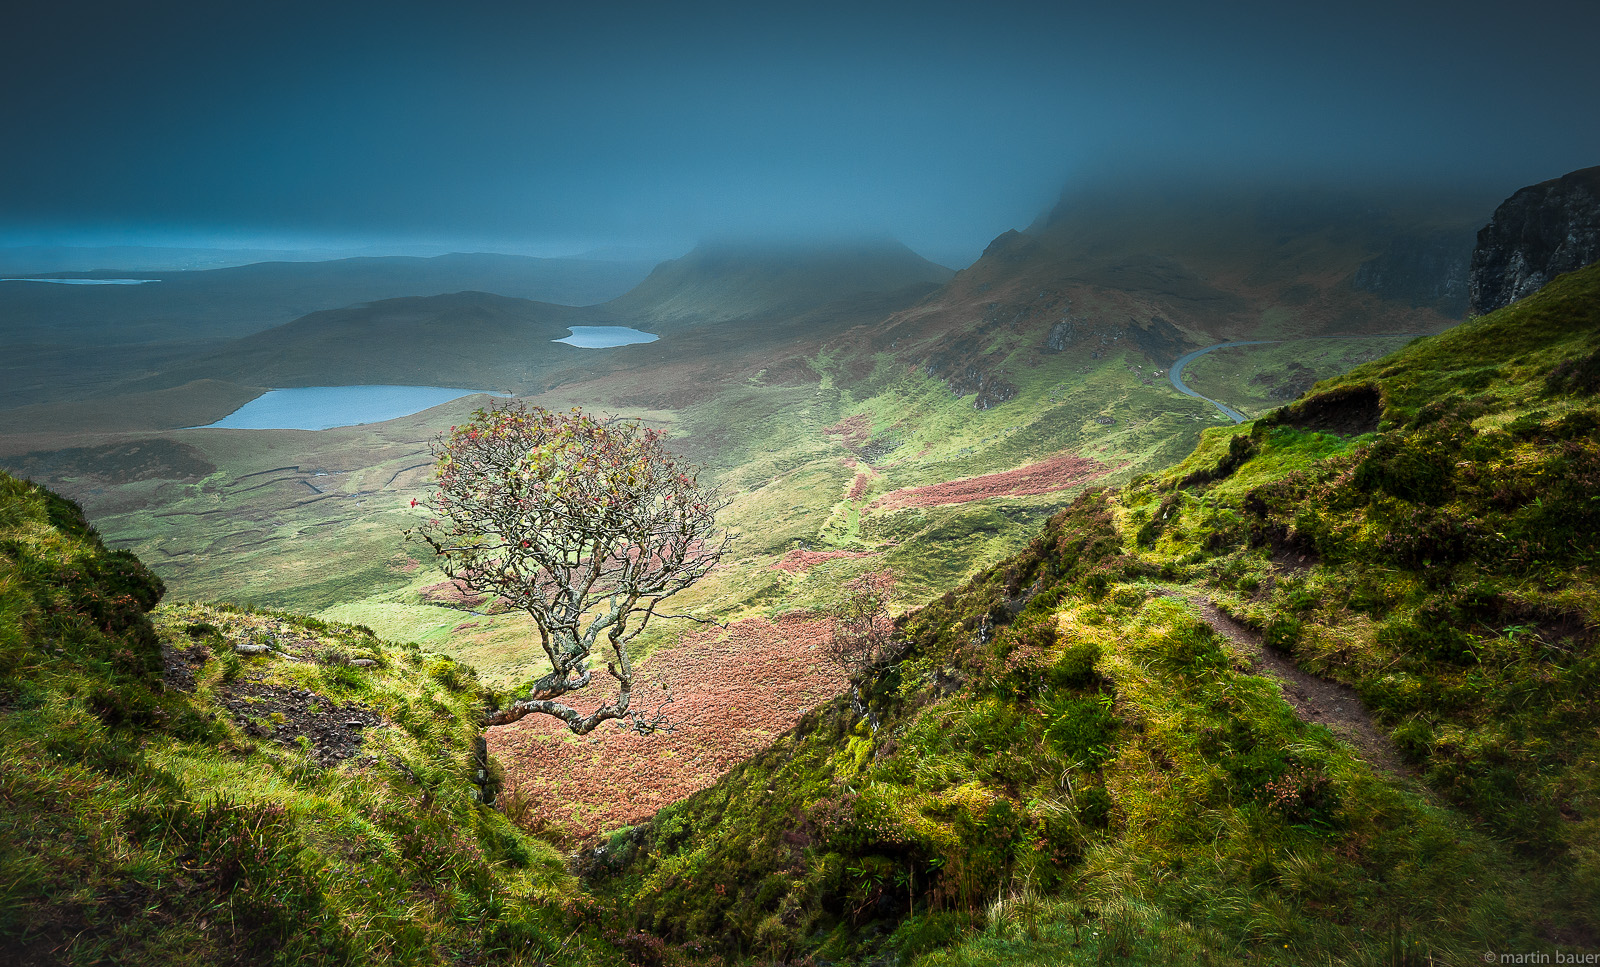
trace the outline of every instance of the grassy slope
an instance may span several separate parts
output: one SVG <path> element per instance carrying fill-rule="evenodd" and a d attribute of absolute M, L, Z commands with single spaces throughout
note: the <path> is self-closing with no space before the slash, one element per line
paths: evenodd
<path fill-rule="evenodd" d="M 1066 449 L 1080 449 L 1113 467 L 1118 479 L 1177 458 L 1213 420 L 1204 404 L 1178 396 L 1157 380 L 1141 380 L 1120 355 L 1096 360 L 1079 353 L 1039 354 L 1020 349 L 1015 369 L 1022 389 L 1016 399 L 984 411 L 886 354 L 869 357 L 866 373 L 854 373 L 849 346 L 817 351 L 804 368 L 804 381 L 769 383 L 759 377 L 716 386 L 675 410 L 643 409 L 620 390 L 597 401 L 607 410 L 636 413 L 669 426 L 676 446 L 702 462 L 739 498 L 725 520 L 741 534 L 732 566 L 685 602 L 731 614 L 776 614 L 805 603 L 769 565 L 798 544 L 884 551 L 884 561 L 905 571 L 911 600 L 924 600 L 1014 550 L 1071 492 L 887 512 L 862 511 L 867 503 L 892 490 L 1013 468 Z M 512 616 L 475 616 L 424 604 L 416 592 L 443 576 L 412 564 L 400 535 L 409 522 L 408 499 L 421 494 L 430 461 L 426 440 L 475 405 L 465 400 L 387 424 L 319 432 L 189 431 L 170 435 L 200 450 L 218 470 L 198 480 L 155 478 L 124 483 L 88 474 L 57 482 L 91 509 L 100 527 L 120 546 L 132 547 L 183 596 L 313 611 L 338 606 L 325 617 L 368 624 L 388 636 L 450 649 L 499 682 L 524 678 L 525 624 Z M 856 472 L 845 461 L 859 459 L 826 429 L 852 415 L 867 418 L 872 438 L 896 447 L 870 467 L 870 484 L 858 502 L 846 499 Z M 547 405 L 596 404 L 592 398 L 546 395 Z M 1093 422 L 1102 414 L 1116 414 L 1115 426 Z"/>
<path fill-rule="evenodd" d="M 765 753 L 591 856 L 588 875 L 630 921 L 701 955 L 864 957 L 891 950 L 935 964 L 1134 962 L 1462 962 L 1493 952 L 1594 949 L 1600 934 L 1600 768 L 1593 695 L 1600 669 L 1593 643 L 1600 607 L 1592 569 L 1600 550 L 1600 416 L 1592 397 L 1600 382 L 1600 267 L 1560 278 L 1539 295 L 1319 386 L 1317 396 L 1266 420 L 1208 434 L 1184 464 L 1121 489 L 1079 499 L 1022 553 L 906 619 L 904 657 L 867 688 L 876 731 L 840 701 L 819 709 Z M 1275 686 L 1203 623 L 1188 598 L 1212 597 L 1310 670 L 1352 684 L 1420 773 L 1421 781 L 1374 770 L 1327 729 L 1298 720 Z M 1350 432 L 1376 390 L 1384 408 L 1377 434 Z"/>
<path fill-rule="evenodd" d="M 485 698 L 471 671 L 447 658 L 382 643 L 362 628 L 200 605 L 169 605 L 145 614 L 161 595 L 161 583 L 127 552 L 108 552 L 73 504 L 31 485 L 0 474 L 0 879 L 0 959 L 16 964 L 433 963 L 461 959 L 534 964 L 560 952 L 566 962 L 617 963 L 594 929 L 579 929 L 570 900 L 575 888 L 559 854 L 477 803 L 472 727 Z M 321 733 L 305 725 L 293 705 L 309 693 L 332 705 Z M 369 720 L 337 758 L 326 754 L 348 715 Z M 236 642 L 287 648 L 302 660 L 236 655 Z"/>
<path fill-rule="evenodd" d="M 1155 371 L 1181 349 L 1174 342 L 1136 346 L 1133 328 L 1171 318 L 1195 346 L 1236 331 L 1315 332 L 1335 322 L 1383 327 L 1396 308 L 1347 291 L 1342 279 L 1367 251 L 1366 245 L 1310 241 L 1290 255 L 1248 248 L 1260 226 L 1228 223 L 1227 232 L 1246 240 L 1248 280 L 1206 263 L 1199 279 L 1168 268 L 1113 273 L 1104 286 L 1084 281 L 1100 264 L 1069 237 L 1081 221 L 1069 218 L 1019 248 L 1002 244 L 948 287 L 907 309 L 907 296 L 858 298 L 760 322 L 700 323 L 656 343 L 587 356 L 538 402 L 647 413 L 672 427 L 675 445 L 708 466 L 739 498 L 726 519 L 741 535 L 736 562 L 696 594 L 725 614 L 774 613 L 806 603 L 768 566 L 795 546 L 882 551 L 879 561 L 902 570 L 909 601 L 922 602 L 1015 550 L 1072 492 L 879 512 L 867 505 L 889 491 L 1011 469 L 1068 450 L 1106 462 L 1116 483 L 1165 465 L 1192 449 L 1200 430 L 1223 419 L 1205 404 L 1178 396 Z M 497 680 L 521 677 L 521 628 L 512 617 L 466 616 L 423 604 L 416 593 L 440 576 L 414 571 L 398 538 L 409 498 L 420 495 L 426 440 L 464 410 L 458 405 L 382 426 L 321 432 L 168 433 L 202 449 L 219 470 L 203 480 L 47 480 L 83 502 L 110 538 L 139 552 L 184 597 L 240 600 L 307 611 L 328 608 L 406 639 L 445 643 Z M 860 274 L 861 266 L 789 265 L 794 252 L 725 278 L 701 255 L 664 272 L 701 295 L 697 318 L 725 316 L 751 299 L 768 309 L 790 297 L 825 298 L 835 269 Z M 59 448 L 64 439 L 23 433 L 104 424 L 105 418 L 74 410 L 65 420 L 33 408 L 8 422 L 7 450 Z M 894 449 L 864 462 L 826 429 L 850 417 L 867 421 L 872 444 Z M 1010 388 L 975 400 L 962 372 L 969 364 Z M 138 442 L 132 423 L 70 441 L 90 445 Z M 900 281 L 923 277 L 929 266 L 903 252 L 885 271 Z M 1056 321 L 1070 319 L 1075 328 L 1060 352 L 1044 345 Z M 1137 232 L 1106 242 L 1113 255 L 1149 242 Z M 673 295 L 642 286 L 636 307 Z M 149 420 L 156 395 L 126 408 Z M 859 501 L 845 499 L 859 474 L 866 488 Z M 1295 293 L 1307 283 L 1327 295 L 1320 301 Z M 1094 225 L 1121 225 L 1122 219 L 1097 216 Z M 396 349 L 416 356 L 412 340 Z"/>

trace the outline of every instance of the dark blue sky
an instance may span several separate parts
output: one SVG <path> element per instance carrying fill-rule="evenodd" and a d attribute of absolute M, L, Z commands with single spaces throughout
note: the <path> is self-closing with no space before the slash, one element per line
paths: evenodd
<path fill-rule="evenodd" d="M 1361 179 L 1516 187 L 1600 162 L 1599 3 L 1287 3 L 812 3 L 802 4 L 405 2 L 90 3 L 56 0 L 13 11 L 0 34 L 0 242 L 421 244 L 549 252 L 612 244 L 676 247 L 708 235 L 888 233 L 949 264 L 969 260 L 998 232 L 1026 225 L 1070 183 L 1117 172 L 1238 174 L 1310 181 Z"/>

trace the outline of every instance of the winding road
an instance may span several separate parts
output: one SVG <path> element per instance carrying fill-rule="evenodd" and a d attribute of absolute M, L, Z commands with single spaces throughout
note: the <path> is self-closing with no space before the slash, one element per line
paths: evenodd
<path fill-rule="evenodd" d="M 1250 418 L 1227 405 L 1196 392 L 1182 380 L 1182 370 L 1191 362 L 1198 357 L 1215 350 L 1241 346 L 1275 344 L 1287 341 L 1296 342 L 1306 342 L 1333 339 L 1374 339 L 1399 338 L 1414 339 L 1428 334 L 1418 333 L 1400 333 L 1396 334 L 1359 334 L 1318 336 L 1287 340 L 1232 341 L 1215 344 L 1186 354 L 1178 358 L 1170 367 L 1168 373 L 1170 382 L 1180 393 L 1210 403 L 1235 424 L 1241 423 Z"/>
<path fill-rule="evenodd" d="M 1210 403 L 1236 424 L 1244 422 L 1248 417 L 1236 410 L 1222 403 L 1196 392 L 1182 380 L 1182 371 L 1185 366 L 1200 356 L 1218 349 L 1241 346 L 1269 344 L 1280 342 L 1282 340 L 1259 340 L 1257 341 L 1235 341 L 1216 344 L 1188 353 L 1178 358 L 1169 368 L 1169 379 L 1173 386 L 1181 393 Z"/>

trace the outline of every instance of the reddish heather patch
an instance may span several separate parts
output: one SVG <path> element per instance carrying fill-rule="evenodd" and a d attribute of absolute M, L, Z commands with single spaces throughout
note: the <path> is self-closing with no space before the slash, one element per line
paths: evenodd
<path fill-rule="evenodd" d="M 871 437 L 871 417 L 867 414 L 858 414 L 842 420 L 823 430 L 824 436 L 839 436 L 841 444 L 852 449 L 861 448 Z"/>
<path fill-rule="evenodd" d="M 859 501 L 867 489 L 871 479 L 871 475 L 866 473 L 858 473 L 855 477 L 847 499 L 851 501 Z"/>
<path fill-rule="evenodd" d="M 488 733 L 489 750 L 507 767 L 508 779 L 544 805 L 541 821 L 570 836 L 592 836 L 605 829 L 638 822 L 663 807 L 713 783 L 732 766 L 763 749 L 813 707 L 845 689 L 844 674 L 823 658 L 820 647 L 827 632 L 826 621 L 791 613 L 772 623 L 757 618 L 687 635 L 682 644 L 652 661 L 639 680 L 652 683 L 638 692 L 648 704 L 658 675 L 677 700 L 666 708 L 677 729 L 647 738 L 605 727 L 588 737 L 573 737 L 554 719 L 534 715 Z"/>
<path fill-rule="evenodd" d="M 891 509 L 966 502 L 991 497 L 1036 495 L 1067 489 L 1104 475 L 1113 468 L 1095 460 L 1068 454 L 1064 454 L 1012 470 L 919 487 L 907 488 L 890 493 L 871 503 L 869 509 Z"/>
<path fill-rule="evenodd" d="M 876 552 L 826 551 L 792 550 L 771 567 L 793 574 L 800 574 L 825 561 L 840 558 L 859 558 L 872 556 Z"/>
<path fill-rule="evenodd" d="M 485 596 L 472 591 L 458 581 L 452 579 L 422 588 L 418 593 L 423 601 L 432 604 L 473 608 L 483 603 Z"/>
<path fill-rule="evenodd" d="M 483 606 L 488 599 L 486 595 L 472 591 L 458 581 L 453 579 L 423 588 L 418 591 L 420 598 L 427 603 L 476 610 Z M 509 609 L 512 601 L 504 597 L 497 597 L 483 610 L 497 614 Z"/>

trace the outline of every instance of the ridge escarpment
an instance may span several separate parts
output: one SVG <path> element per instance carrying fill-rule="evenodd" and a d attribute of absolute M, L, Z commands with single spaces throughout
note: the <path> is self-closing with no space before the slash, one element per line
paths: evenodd
<path fill-rule="evenodd" d="M 1519 190 L 1497 208 L 1490 222 L 1479 231 L 1468 280 L 1470 310 L 1475 313 L 1487 313 L 1530 295 L 1560 273 L 1576 270 L 1600 258 L 1600 167 L 1590 167 Z"/>

